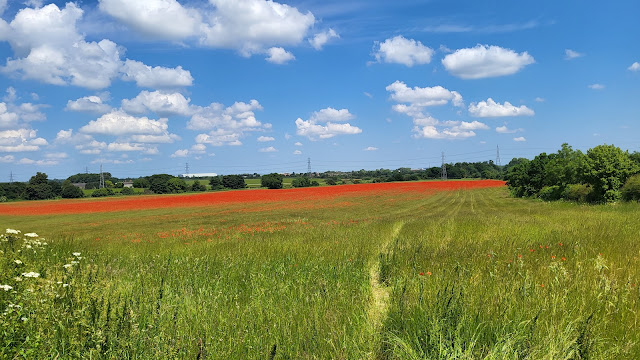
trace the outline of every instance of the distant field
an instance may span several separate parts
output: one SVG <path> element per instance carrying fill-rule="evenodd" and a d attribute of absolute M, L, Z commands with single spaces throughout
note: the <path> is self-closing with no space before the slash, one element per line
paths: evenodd
<path fill-rule="evenodd" d="M 640 205 L 586 206 L 567 203 L 548 203 L 510 198 L 503 183 L 494 181 L 452 181 L 354 185 L 288 190 L 243 190 L 198 194 L 0 204 L 0 226 L 35 233 L 46 239 L 16 237 L 0 239 L 0 284 L 13 288 L 0 292 L 0 309 L 7 309 L 0 319 L 0 358 L 218 358 L 227 359 L 310 358 L 543 359 L 640 359 L 640 241 Z"/>

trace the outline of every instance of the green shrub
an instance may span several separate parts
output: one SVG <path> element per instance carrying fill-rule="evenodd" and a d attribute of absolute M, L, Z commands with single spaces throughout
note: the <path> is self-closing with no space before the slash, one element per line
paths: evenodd
<path fill-rule="evenodd" d="M 591 187 L 586 184 L 569 184 L 565 189 L 562 195 L 563 198 L 567 200 L 581 202 L 586 202 L 590 199 L 592 191 Z"/>
<path fill-rule="evenodd" d="M 91 195 L 93 197 L 103 197 L 115 195 L 112 189 L 105 188 L 101 188 L 94 191 Z"/>
<path fill-rule="evenodd" d="M 262 187 L 266 187 L 270 189 L 281 189 L 283 186 L 283 177 L 281 174 L 275 173 L 270 173 L 272 174 L 263 175 L 261 178 L 261 185 Z"/>
<path fill-rule="evenodd" d="M 62 187 L 62 192 L 61 194 L 62 198 L 80 198 L 84 197 L 84 193 L 83 190 L 76 186 L 72 185 L 69 184 Z"/>
<path fill-rule="evenodd" d="M 8 200 L 6 196 L 0 196 L 0 203 L 7 202 Z"/>
<path fill-rule="evenodd" d="M 543 200 L 547 201 L 551 201 L 558 200 L 562 197 L 562 191 L 560 187 L 556 185 L 552 186 L 546 186 L 542 188 L 538 194 L 538 197 Z"/>
<path fill-rule="evenodd" d="M 121 189 L 120 194 L 125 195 L 133 195 L 135 194 L 135 190 L 134 192 L 133 188 L 127 187 Z"/>
<path fill-rule="evenodd" d="M 640 201 L 640 173 L 629 178 L 624 185 L 621 190 L 623 200 L 628 201 Z"/>

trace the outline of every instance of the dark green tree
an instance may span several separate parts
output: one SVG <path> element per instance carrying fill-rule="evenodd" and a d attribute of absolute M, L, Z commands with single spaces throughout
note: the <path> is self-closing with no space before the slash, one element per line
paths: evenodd
<path fill-rule="evenodd" d="M 621 196 L 620 190 L 630 176 L 638 172 L 638 165 L 631 160 L 628 151 L 623 151 L 619 148 L 613 145 L 600 145 L 588 150 L 582 168 L 582 176 L 584 181 L 592 186 L 595 200 L 609 202 L 620 200 Z"/>
<path fill-rule="evenodd" d="M 243 177 L 238 175 L 225 175 L 222 179 L 222 184 L 225 188 L 234 189 L 239 189 L 246 188 L 246 184 Z"/>
<path fill-rule="evenodd" d="M 48 177 L 46 173 L 37 172 L 37 174 L 31 177 L 25 189 L 24 198 L 27 200 L 37 200 L 50 199 L 56 196 L 53 192 L 50 183 L 49 185 Z"/>
<path fill-rule="evenodd" d="M 73 185 L 69 182 L 68 184 L 63 184 L 61 193 L 61 197 L 64 198 L 80 198 L 84 197 L 84 193 L 83 190 L 78 187 Z"/>
<path fill-rule="evenodd" d="M 212 190 L 218 190 L 224 187 L 222 184 L 222 177 L 220 176 L 214 176 L 216 177 L 212 177 L 209 181 L 209 185 L 211 186 Z"/>
<path fill-rule="evenodd" d="M 283 186 L 283 177 L 281 174 L 275 173 L 270 173 L 272 174 L 263 175 L 261 178 L 261 185 L 262 187 L 266 187 L 270 189 L 281 189 Z"/>
<path fill-rule="evenodd" d="M 150 186 L 149 180 L 148 180 L 145 178 L 138 178 L 140 179 L 135 179 L 133 182 L 133 187 L 136 188 L 149 188 Z"/>
<path fill-rule="evenodd" d="M 207 190 L 206 185 L 202 184 L 201 184 L 199 180 L 195 180 L 191 186 L 190 187 L 190 191 L 198 192 Z"/>

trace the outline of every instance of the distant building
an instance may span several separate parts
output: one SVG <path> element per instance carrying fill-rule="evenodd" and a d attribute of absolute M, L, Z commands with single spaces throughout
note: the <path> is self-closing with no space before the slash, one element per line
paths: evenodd
<path fill-rule="evenodd" d="M 72 183 L 72 185 L 77 187 L 83 190 L 87 189 L 86 188 L 86 183 Z"/>
<path fill-rule="evenodd" d="M 181 177 L 188 178 L 196 178 L 211 177 L 215 177 L 219 175 L 216 173 L 192 173 L 190 174 L 182 174 Z"/>
<path fill-rule="evenodd" d="M 133 181 L 128 180 L 123 182 L 124 186 L 124 188 L 133 188 Z"/>

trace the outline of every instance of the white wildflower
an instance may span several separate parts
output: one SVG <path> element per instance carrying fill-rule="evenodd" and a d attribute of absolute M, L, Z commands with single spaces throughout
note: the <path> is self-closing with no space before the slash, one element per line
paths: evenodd
<path fill-rule="evenodd" d="M 24 236 L 34 238 L 38 237 L 39 236 L 35 233 L 25 233 Z"/>
<path fill-rule="evenodd" d="M 63 284 L 63 288 L 65 288 L 69 286 L 69 284 Z"/>
<path fill-rule="evenodd" d="M 77 264 L 80 262 L 73 260 L 75 261 L 71 261 L 71 264 Z"/>
<path fill-rule="evenodd" d="M 72 267 L 74 265 L 72 264 L 66 264 L 62 266 L 67 269 Z"/>
<path fill-rule="evenodd" d="M 23 322 L 27 322 L 28 319 L 26 317 L 22 317 L 21 319 Z"/>
<path fill-rule="evenodd" d="M 33 272 L 29 272 L 27 273 L 22 273 L 22 276 L 25 277 L 33 278 L 37 278 L 41 275 L 39 273 Z"/>
<path fill-rule="evenodd" d="M 13 261 L 16 263 L 14 264 L 20 265 L 24 263 L 20 260 L 18 259 L 17 259 Z"/>
<path fill-rule="evenodd" d="M 19 234 L 20 232 L 20 230 L 16 230 L 7 228 L 6 231 L 7 234 Z"/>
<path fill-rule="evenodd" d="M 78 257 L 82 254 L 79 252 L 75 252 L 71 254 L 74 255 L 72 256 Z"/>
<path fill-rule="evenodd" d="M 24 246 L 26 247 L 24 248 L 31 249 L 32 247 L 32 246 L 28 244 Z"/>
<path fill-rule="evenodd" d="M 13 287 L 9 285 L 0 285 L 0 289 L 5 290 L 3 291 L 8 291 L 13 289 Z"/>

